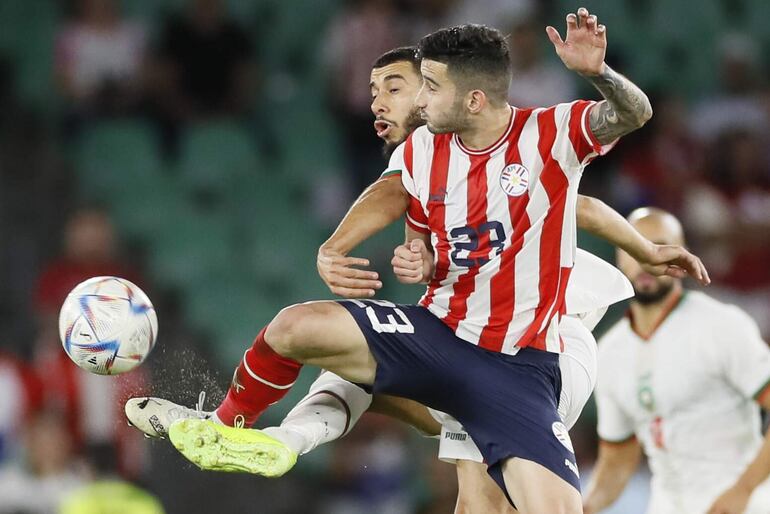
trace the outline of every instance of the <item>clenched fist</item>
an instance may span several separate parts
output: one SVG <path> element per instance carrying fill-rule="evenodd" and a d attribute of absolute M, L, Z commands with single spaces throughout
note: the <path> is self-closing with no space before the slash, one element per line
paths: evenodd
<path fill-rule="evenodd" d="M 391 262 L 395 274 L 399 282 L 407 284 L 427 283 L 432 278 L 434 270 L 433 254 L 426 246 L 423 240 L 419 239 L 414 239 L 407 244 L 400 245 L 394 249 L 394 256 Z"/>

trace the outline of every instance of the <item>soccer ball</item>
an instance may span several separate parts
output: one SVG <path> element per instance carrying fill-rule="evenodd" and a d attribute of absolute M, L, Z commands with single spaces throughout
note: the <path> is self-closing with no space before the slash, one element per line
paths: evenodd
<path fill-rule="evenodd" d="M 84 370 L 101 375 L 114 375 L 129 371 L 143 362 L 154 346 L 158 334 L 157 317 L 153 305 L 145 293 L 130 281 L 115 277 L 95 277 L 81 283 L 72 290 L 64 301 L 59 318 L 59 333 L 65 351 L 74 363 Z"/>

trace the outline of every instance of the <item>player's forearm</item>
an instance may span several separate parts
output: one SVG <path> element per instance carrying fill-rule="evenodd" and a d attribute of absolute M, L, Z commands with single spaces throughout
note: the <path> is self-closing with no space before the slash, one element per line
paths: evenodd
<path fill-rule="evenodd" d="M 618 444 L 600 443 L 599 457 L 593 472 L 587 491 L 584 504 L 588 513 L 597 513 L 613 504 L 620 496 L 637 469 L 641 455 L 641 451 L 635 439 L 634 440 Z"/>
<path fill-rule="evenodd" d="M 604 64 L 602 72 L 596 75 L 583 75 L 600 92 L 605 100 L 593 107 L 590 113 L 590 126 L 594 135 L 600 143 L 607 144 L 626 134 L 643 126 L 652 116 L 652 107 L 647 95 L 627 78 L 611 69 L 608 65 Z"/>
<path fill-rule="evenodd" d="M 624 218 L 616 211 L 608 206 L 602 201 L 595 198 L 579 195 L 577 206 L 577 219 L 578 227 L 610 243 L 614 246 L 623 250 L 636 259 L 642 262 L 647 262 L 653 250 L 653 244 L 645 238 Z"/>
<path fill-rule="evenodd" d="M 404 215 L 408 206 L 408 194 L 397 177 L 381 179 L 368 187 L 359 197 L 351 207 L 330 238 L 322 246 L 344 254 L 349 252 L 358 245 Z"/>
<path fill-rule="evenodd" d="M 755 458 L 748 466 L 735 485 L 744 488 L 751 493 L 757 486 L 766 480 L 770 475 L 770 429 L 765 435 L 764 442 L 759 452 Z"/>

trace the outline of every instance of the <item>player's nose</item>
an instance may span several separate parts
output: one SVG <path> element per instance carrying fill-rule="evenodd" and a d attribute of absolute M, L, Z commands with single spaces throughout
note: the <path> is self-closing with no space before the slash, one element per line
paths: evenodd
<path fill-rule="evenodd" d="M 378 115 L 383 114 L 387 112 L 387 106 L 378 98 L 374 98 L 371 104 L 371 109 L 374 115 Z"/>
<path fill-rule="evenodd" d="M 427 105 L 425 92 L 425 88 L 423 87 L 422 87 L 415 98 L 414 103 L 415 106 L 420 109 L 424 109 Z"/>

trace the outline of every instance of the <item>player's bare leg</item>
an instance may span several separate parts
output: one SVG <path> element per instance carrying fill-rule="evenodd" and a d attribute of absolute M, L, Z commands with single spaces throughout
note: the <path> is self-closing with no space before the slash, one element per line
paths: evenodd
<path fill-rule="evenodd" d="M 580 492 L 571 485 L 554 473 L 543 466 L 532 461 L 515 457 L 507 459 L 503 464 L 503 475 L 507 491 L 521 514 L 540 514 L 546 512 L 550 514 L 582 514 L 582 502 Z"/>
<path fill-rule="evenodd" d="M 331 371 L 352 382 L 366 384 L 373 384 L 377 365 L 361 330 L 350 313 L 338 303 L 330 301 L 319 301 L 295 305 L 282 310 L 270 323 L 265 334 L 265 341 L 274 351 L 283 357 Z"/>
<path fill-rule="evenodd" d="M 431 415 L 426 407 L 412 400 L 404 398 L 386 395 L 375 395 L 368 411 L 386 415 L 404 422 L 410 425 L 426 436 L 438 436 L 441 432 L 441 426 Z"/>
<path fill-rule="evenodd" d="M 486 467 L 483 463 L 466 460 L 456 460 L 456 466 L 458 481 L 458 497 L 455 514 L 484 514 L 488 513 L 507 514 L 517 514 L 517 510 L 512 507 L 502 491 L 487 473 Z"/>
<path fill-rule="evenodd" d="M 350 432 L 365 411 L 373 412 L 389 416 L 409 424 L 426 436 L 437 436 L 440 432 L 440 425 L 430 414 L 427 408 L 411 400 L 385 395 L 372 396 L 361 388 L 328 371 L 323 371 L 310 387 L 308 394 L 289 412 L 279 426 L 264 428 L 262 432 L 282 442 L 298 455 L 303 455 L 322 445 L 337 440 Z"/>
<path fill-rule="evenodd" d="M 229 427 L 251 425 L 269 405 L 278 401 L 287 393 L 296 379 L 303 364 L 310 364 L 328 369 L 353 382 L 373 383 L 377 364 L 370 352 L 364 336 L 352 316 L 340 305 L 334 302 L 314 302 L 289 307 L 281 311 L 258 336 L 237 369 L 227 396 L 214 413 L 213 420 L 188 419 L 172 422 L 169 432 L 170 441 L 186 457 L 204 469 L 223 471 L 243 471 L 278 477 L 293 467 L 298 454 L 283 442 L 261 431 L 233 429 Z"/>

